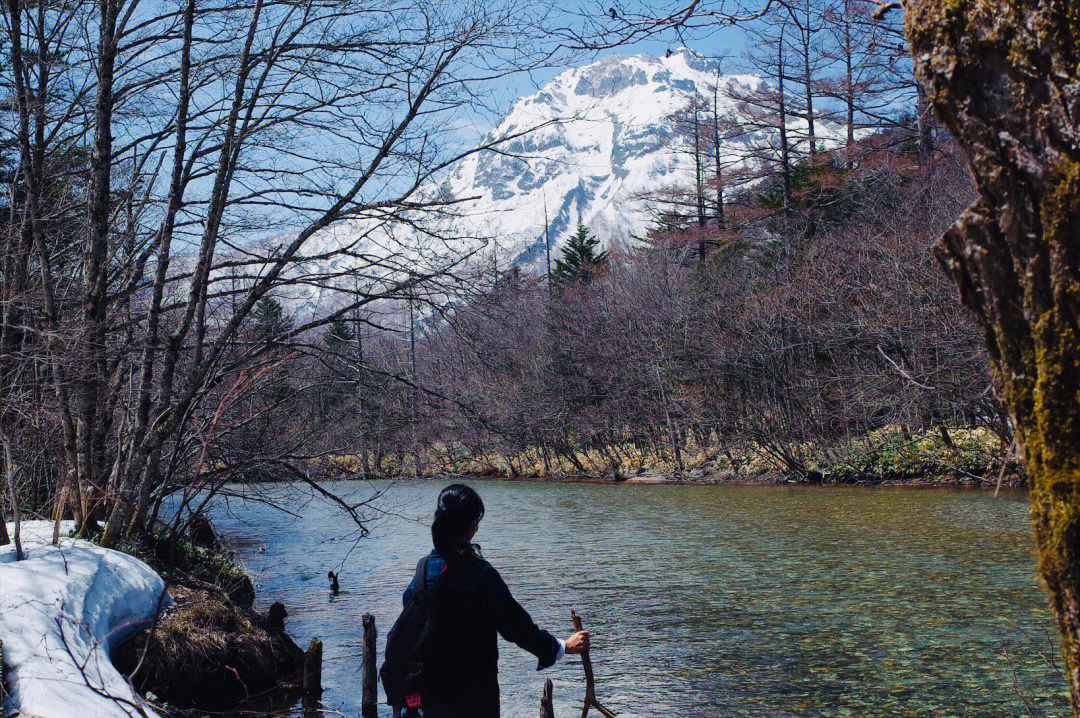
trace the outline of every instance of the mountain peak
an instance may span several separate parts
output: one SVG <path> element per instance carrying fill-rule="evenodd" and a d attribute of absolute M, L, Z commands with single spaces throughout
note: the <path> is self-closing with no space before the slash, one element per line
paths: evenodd
<path fill-rule="evenodd" d="M 613 55 L 564 71 L 534 94 L 519 99 L 489 136 L 497 139 L 537 128 L 502 145 L 499 151 L 472 157 L 460 167 L 444 188 L 453 196 L 480 196 L 468 210 L 481 236 L 495 236 L 502 256 L 510 256 L 519 264 L 543 259 L 545 212 L 549 222 L 550 242 L 555 256 L 580 215 L 606 246 L 644 235 L 650 221 L 641 201 L 642 194 L 690 179 L 689 158 L 677 148 L 684 140 L 674 134 L 669 117 L 689 104 L 695 96 L 710 94 L 716 82 L 760 83 L 754 76 L 724 77 L 718 63 L 682 47 L 661 57 L 651 54 Z"/>

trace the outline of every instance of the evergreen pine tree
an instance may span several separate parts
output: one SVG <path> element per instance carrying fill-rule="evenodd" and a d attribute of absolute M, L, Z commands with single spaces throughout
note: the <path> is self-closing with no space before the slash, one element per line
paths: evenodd
<path fill-rule="evenodd" d="M 345 321 L 339 319 L 332 322 L 325 336 L 325 342 L 331 349 L 337 351 L 346 343 L 351 341 L 354 337 L 353 331 Z"/>
<path fill-rule="evenodd" d="M 576 232 L 569 239 L 561 258 L 555 260 L 555 264 L 551 277 L 557 282 L 563 283 L 575 281 L 588 284 L 607 262 L 607 251 L 597 251 L 599 240 L 590 235 L 588 229 L 579 218 Z"/>
<path fill-rule="evenodd" d="M 252 314 L 255 334 L 261 339 L 268 342 L 274 341 L 277 335 L 289 330 L 292 326 L 292 321 L 283 315 L 283 308 L 280 302 L 272 297 L 264 297 L 256 304 Z"/>

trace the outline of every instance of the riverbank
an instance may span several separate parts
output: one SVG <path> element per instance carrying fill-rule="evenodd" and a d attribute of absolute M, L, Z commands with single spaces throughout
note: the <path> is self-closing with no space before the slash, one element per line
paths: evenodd
<path fill-rule="evenodd" d="M 680 476 L 671 476 L 649 473 L 622 478 L 607 476 L 508 476 L 488 474 L 484 475 L 447 475 L 422 477 L 428 479 L 440 479 L 458 478 L 462 480 L 499 482 L 591 484 L 721 486 L 796 486 L 886 488 L 928 488 L 993 489 L 997 487 L 997 477 L 986 476 L 976 479 L 960 476 L 919 477 L 907 479 L 882 479 L 852 482 L 823 480 L 813 481 L 801 481 L 776 471 L 755 476 L 748 476 L 732 474 L 688 474 Z M 1026 481 L 1011 475 L 1002 481 L 1001 488 L 1018 489 L 1026 488 Z"/>
<path fill-rule="evenodd" d="M 974 478 L 960 475 L 916 477 L 901 479 L 877 478 L 873 480 L 855 481 L 823 480 L 810 481 L 800 480 L 779 472 L 770 472 L 754 476 L 734 474 L 706 473 L 693 472 L 679 476 L 674 476 L 650 473 L 620 478 L 608 476 L 510 476 L 489 474 L 483 475 L 447 475 L 424 477 L 432 480 L 454 478 L 470 481 L 540 483 L 652 485 L 725 486 L 794 486 L 888 488 L 922 488 L 993 489 L 998 486 L 996 475 Z M 1016 489 L 1026 488 L 1026 479 L 1010 472 L 1001 482 L 1001 488 Z"/>
<path fill-rule="evenodd" d="M 219 545 L 197 546 L 188 536 L 171 539 L 164 533 L 123 542 L 117 551 L 103 548 L 90 541 L 70 537 L 72 522 L 62 522 L 59 545 L 52 545 L 53 523 L 48 521 L 24 521 L 20 529 L 23 559 L 17 560 L 15 543 L 0 547 L 3 595 L 0 599 L 0 624 L 4 635 L 3 658 L 7 670 L 5 709 L 46 718 L 124 717 L 143 711 L 152 718 L 185 715 L 187 711 L 232 711 L 251 699 L 289 690 L 297 682 L 303 653 L 284 632 L 285 609 L 276 603 L 267 617 L 253 610 L 254 589 L 249 579 Z"/>
<path fill-rule="evenodd" d="M 379 461 L 382 473 L 370 473 L 356 455 L 331 456 L 314 469 L 319 474 L 342 478 L 369 476 L 376 478 L 443 478 L 451 476 L 485 479 L 598 483 L 740 485 L 777 484 L 801 484 L 879 486 L 1025 487 L 1027 481 L 1021 463 L 997 435 L 984 428 L 909 432 L 899 427 L 886 427 L 830 448 L 816 444 L 786 445 L 750 441 L 719 443 L 686 438 L 677 452 L 658 449 L 647 451 L 633 441 L 599 448 L 573 448 L 555 452 L 539 447 L 526 447 L 512 454 L 495 450 L 468 450 L 460 446 L 444 446 L 412 456 L 390 457 Z"/>
<path fill-rule="evenodd" d="M 117 548 L 141 558 L 165 577 L 175 608 L 164 615 L 154 630 L 140 632 L 113 652 L 113 660 L 142 694 L 153 695 L 172 709 L 165 714 L 187 715 L 183 711 L 213 712 L 234 711 L 254 702 L 261 706 L 267 699 L 284 701 L 298 687 L 304 653 L 285 632 L 284 621 L 287 615 L 284 605 L 275 602 L 266 614 L 254 610 L 255 590 L 251 580 L 221 542 L 209 521 L 201 518 L 190 526 L 186 535 L 175 537 L 167 530 L 122 541 Z"/>

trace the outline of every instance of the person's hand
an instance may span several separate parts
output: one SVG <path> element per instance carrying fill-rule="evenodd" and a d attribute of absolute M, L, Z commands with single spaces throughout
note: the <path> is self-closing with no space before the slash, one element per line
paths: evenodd
<path fill-rule="evenodd" d="M 565 642 L 565 654 L 580 654 L 589 650 L 589 631 L 585 630 L 574 633 Z"/>

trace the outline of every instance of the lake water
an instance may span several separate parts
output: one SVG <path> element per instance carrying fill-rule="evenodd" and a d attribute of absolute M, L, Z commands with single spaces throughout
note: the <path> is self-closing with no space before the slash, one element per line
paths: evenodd
<path fill-rule="evenodd" d="M 1065 716 L 1068 704 L 1062 676 L 1047 662 L 1055 657 L 1056 636 L 1043 593 L 1036 583 L 1026 495 L 969 491 L 475 482 L 488 510 L 475 540 L 538 624 L 563 638 L 571 632 L 569 610 L 575 608 L 592 631 L 598 698 L 621 716 Z M 380 660 L 386 633 L 401 609 L 401 594 L 419 558 L 430 549 L 429 521 L 441 483 L 341 482 L 334 489 L 359 501 L 378 493 L 370 536 L 360 540 L 339 508 L 273 484 L 260 490 L 296 514 L 290 517 L 256 502 L 232 500 L 215 508 L 215 521 L 231 538 L 256 583 L 260 607 L 280 599 L 289 609 L 288 630 L 303 647 L 313 635 L 324 641 L 324 702 L 351 717 L 360 713 L 361 613 L 376 615 Z M 544 677 L 554 678 L 556 716 L 578 715 L 584 686 L 580 662 L 568 659 L 544 673 L 535 672 L 535 659 L 500 639 L 501 714 L 508 718 L 536 716 Z M 330 598 L 325 573 L 340 566 L 343 594 Z"/>

